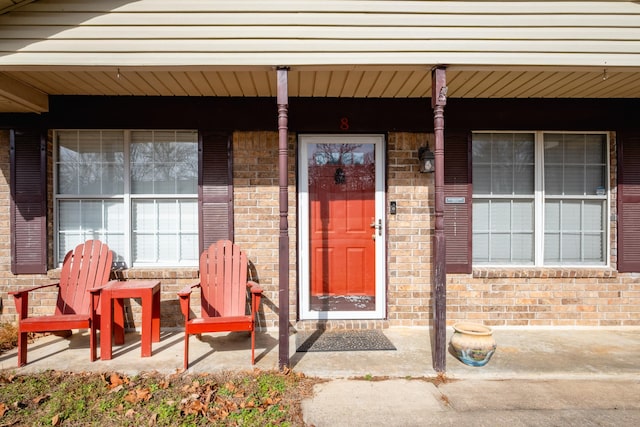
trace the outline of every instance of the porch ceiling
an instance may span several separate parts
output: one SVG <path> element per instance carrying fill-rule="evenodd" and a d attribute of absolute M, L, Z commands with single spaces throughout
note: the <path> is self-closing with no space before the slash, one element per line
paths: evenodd
<path fill-rule="evenodd" d="M 46 112 L 48 107 L 47 95 L 172 96 L 265 97 L 276 97 L 276 74 L 274 69 L 252 69 L 240 71 L 200 69 L 102 68 L 74 68 L 47 70 L 28 69 L 0 71 L 0 112 Z M 640 70 L 624 68 L 599 69 L 587 68 L 562 69 L 532 68 L 491 69 L 486 68 L 452 67 L 447 70 L 448 96 L 452 98 L 640 98 Z M 429 66 L 423 68 L 409 67 L 331 67 L 291 69 L 289 77 L 289 96 L 294 97 L 401 98 L 430 98 L 431 82 Z"/>
<path fill-rule="evenodd" d="M 19 7 L 25 5 L 34 1 L 35 0 L 0 0 L 0 14 L 6 13 Z"/>

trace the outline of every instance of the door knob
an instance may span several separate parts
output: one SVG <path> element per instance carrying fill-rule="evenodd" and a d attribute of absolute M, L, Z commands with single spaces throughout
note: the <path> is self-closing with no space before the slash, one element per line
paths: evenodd
<path fill-rule="evenodd" d="M 377 223 L 375 221 L 370 224 L 370 227 L 378 230 L 378 235 L 382 236 L 382 223 L 380 218 Z"/>

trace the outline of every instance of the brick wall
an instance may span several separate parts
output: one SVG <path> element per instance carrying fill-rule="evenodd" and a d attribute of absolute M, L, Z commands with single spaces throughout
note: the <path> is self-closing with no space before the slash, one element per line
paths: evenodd
<path fill-rule="evenodd" d="M 475 321 L 494 326 L 640 326 L 640 274 L 619 274 L 613 269 L 476 269 L 469 275 L 447 275 L 448 324 L 463 320 Z M 419 174 L 416 157 L 418 148 L 425 145 L 433 146 L 433 134 L 389 133 L 387 140 L 387 207 L 392 200 L 397 203 L 397 215 L 387 215 L 387 285 L 388 319 L 366 321 L 340 320 L 328 322 L 297 322 L 296 167 L 296 135 L 289 135 L 288 201 L 290 322 L 295 328 L 308 329 L 320 326 L 328 328 L 382 328 L 392 326 L 428 326 L 431 322 L 431 253 L 433 222 L 433 174 Z M 254 277 L 264 289 L 260 328 L 278 328 L 279 252 L 279 227 L 278 132 L 236 132 L 233 139 L 234 159 L 234 180 L 235 240 L 245 251 L 254 267 Z M 7 237 L 0 240 L 0 322 L 15 320 L 14 304 L 7 296 L 8 291 L 47 282 L 56 278 L 59 270 L 51 269 L 48 275 L 22 275 L 17 277 L 10 274 L 9 173 L 9 133 L 0 130 L 0 235 Z M 162 283 L 162 327 L 178 327 L 183 323 L 176 296 L 178 289 L 197 279 L 197 268 L 167 269 L 131 269 L 122 273 L 122 278 L 157 279 Z M 39 313 L 53 311 L 54 295 L 45 291 L 32 301 L 32 310 Z M 128 326 L 139 326 L 140 308 L 136 300 L 127 302 Z M 615 219 L 615 143 L 611 143 L 612 217 Z M 616 258 L 616 223 L 612 220 L 611 241 L 611 259 L 614 266 Z M 52 215 L 50 198 L 49 233 L 52 229 Z M 197 297 L 191 307 L 198 312 Z"/>
<path fill-rule="evenodd" d="M 279 144 L 277 132 L 235 132 L 233 139 L 234 165 L 234 239 L 246 253 L 251 263 L 255 266 L 255 279 L 263 289 L 262 312 L 260 318 L 260 328 L 278 328 L 279 256 L 279 232 L 280 226 L 278 152 Z M 295 184 L 296 140 L 295 135 L 290 135 L 288 146 L 289 155 L 288 164 L 288 191 L 289 279 L 290 321 L 294 323 L 296 316 L 296 216 L 296 191 Z"/>
<path fill-rule="evenodd" d="M 10 201 L 10 150 L 9 131 L 0 129 L 0 305 L 0 322 L 14 322 L 16 313 L 13 298 L 8 296 L 8 292 L 31 286 L 47 283 L 48 279 L 47 275 L 22 275 L 18 277 L 11 274 Z M 46 313 L 51 308 L 55 307 L 55 296 L 50 292 L 40 292 L 39 298 L 35 299 L 29 309 L 34 313 Z"/>
<path fill-rule="evenodd" d="M 449 325 L 462 319 L 497 326 L 510 326 L 545 327 L 557 326 L 572 327 L 601 327 L 640 326 L 640 274 L 618 274 L 616 270 L 604 268 L 598 269 L 502 269 L 474 268 L 471 275 L 447 275 L 447 316 Z M 617 262 L 617 181 L 616 140 L 613 132 L 610 136 L 610 199 L 611 203 L 610 256 L 610 265 L 615 266 Z"/>
<path fill-rule="evenodd" d="M 433 151 L 434 137 L 430 134 L 400 133 L 389 133 L 387 143 L 387 207 L 392 200 L 397 203 L 397 215 L 387 215 L 388 301 L 388 318 L 391 326 L 427 326 L 430 322 L 431 315 L 432 247 L 432 232 L 434 225 L 434 174 L 420 174 L 417 154 L 419 147 L 428 145 Z"/>
<path fill-rule="evenodd" d="M 10 151 L 9 132 L 4 130 L 0 130 L 0 235 L 10 237 L 10 189 L 9 185 L 10 181 Z M 8 243 L 0 242 L 0 270 L 1 280 L 5 280 L 8 271 L 10 273 L 11 260 L 10 239 Z"/>
<path fill-rule="evenodd" d="M 430 137 L 425 134 L 404 134 L 394 133 L 389 136 L 388 147 L 388 200 L 396 201 L 399 213 L 389 217 L 387 224 L 389 270 L 388 275 L 388 299 L 389 305 L 388 320 L 338 320 L 326 322 L 307 321 L 295 323 L 295 327 L 301 329 L 314 328 L 321 324 L 326 328 L 378 328 L 392 326 L 423 326 L 428 325 L 430 289 L 430 257 L 433 195 L 429 188 L 434 184 L 432 175 L 418 173 L 416 155 L 418 147 L 426 144 Z M 278 177 L 276 162 L 278 151 L 278 135 L 274 132 L 239 132 L 234 135 L 234 202 L 235 240 L 246 250 L 250 260 L 255 264 L 260 284 L 265 289 L 264 326 L 274 328 L 278 326 L 277 306 L 278 278 L 278 234 L 279 230 Z M 296 191 L 295 182 L 296 136 L 291 134 L 289 144 L 289 190 L 290 288 L 290 322 L 295 322 L 297 313 L 296 250 Z"/>
<path fill-rule="evenodd" d="M 330 329 L 347 328 L 351 329 L 380 328 L 391 326 L 427 326 L 430 316 L 431 239 L 433 192 L 433 175 L 418 173 L 417 151 L 420 146 L 433 143 L 432 135 L 422 134 L 394 133 L 389 135 L 387 164 L 388 201 L 396 201 L 398 208 L 396 215 L 387 217 L 388 252 L 388 320 L 344 320 L 295 322 L 297 313 L 296 250 L 296 191 L 295 182 L 296 136 L 291 134 L 289 142 L 289 193 L 290 287 L 290 320 L 297 329 L 310 329 L 320 326 Z M 279 231 L 278 176 L 276 161 L 278 154 L 278 136 L 276 132 L 239 132 L 234 135 L 234 203 L 235 239 L 246 251 L 250 260 L 255 264 L 259 281 L 265 292 L 263 326 L 275 329 L 278 325 L 278 235 Z"/>
<path fill-rule="evenodd" d="M 49 192 L 48 203 L 48 256 L 50 269 L 46 275 L 24 275 L 16 276 L 11 273 L 10 222 L 10 157 L 9 132 L 5 130 L 0 130 L 0 291 L 0 322 L 16 322 L 16 313 L 13 298 L 8 296 L 8 292 L 38 285 L 55 282 L 59 276 L 59 270 L 51 266 L 53 250 L 53 185 L 52 172 L 53 168 L 52 159 L 52 132 L 49 133 L 48 158 L 48 188 Z M 184 284 L 192 282 L 197 278 L 197 268 L 172 268 L 162 270 L 140 269 L 131 269 L 122 273 L 122 278 L 156 279 L 162 282 L 161 302 L 161 318 L 163 327 L 178 327 L 184 322 L 177 301 L 177 292 Z M 54 314 L 56 293 L 50 290 L 43 290 L 35 293 L 30 300 L 29 311 L 34 314 Z M 141 310 L 138 300 L 126 300 L 127 327 L 139 327 L 141 318 Z"/>
<path fill-rule="evenodd" d="M 554 269 L 518 270 L 506 269 L 500 270 L 474 269 L 473 275 L 449 275 L 447 281 L 447 302 L 449 323 L 465 320 L 496 326 L 595 326 L 640 326 L 640 275 L 618 274 L 613 270 L 575 270 Z"/>

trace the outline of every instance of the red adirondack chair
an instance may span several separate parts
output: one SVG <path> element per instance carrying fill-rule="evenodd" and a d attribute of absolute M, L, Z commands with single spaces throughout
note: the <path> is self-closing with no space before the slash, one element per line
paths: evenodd
<path fill-rule="evenodd" d="M 262 291 L 255 282 L 247 280 L 248 266 L 247 258 L 237 245 L 228 240 L 221 240 L 212 245 L 200 255 L 200 282 L 185 286 L 178 294 L 182 311 L 185 319 L 184 370 L 188 368 L 189 337 L 193 334 L 213 332 L 251 331 L 251 363 L 255 364 L 255 321 L 260 302 Z M 201 317 L 191 318 L 190 311 L 190 297 L 193 289 L 199 287 L 201 294 Z M 250 294 L 250 314 L 247 314 L 247 290 Z"/>
<path fill-rule="evenodd" d="M 74 329 L 90 329 L 90 341 L 91 361 L 96 360 L 96 331 L 99 327 L 99 320 L 97 311 L 100 288 L 108 282 L 110 274 L 113 255 L 107 245 L 97 240 L 89 240 L 67 253 L 64 259 L 59 282 L 35 287 L 10 293 L 14 298 L 18 319 L 18 367 L 27 364 L 27 336 L 29 332 L 47 332 L 64 331 Z M 29 294 L 33 291 L 53 286 L 57 287 L 58 293 L 55 315 L 29 316 Z"/>

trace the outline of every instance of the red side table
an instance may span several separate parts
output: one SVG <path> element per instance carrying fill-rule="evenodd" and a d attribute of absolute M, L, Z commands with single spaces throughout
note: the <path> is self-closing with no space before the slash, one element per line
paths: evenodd
<path fill-rule="evenodd" d="M 152 355 L 152 342 L 160 342 L 160 282 L 153 280 L 136 280 L 118 281 L 114 280 L 109 282 L 101 291 L 101 301 L 100 360 L 112 360 L 112 346 L 114 336 L 116 344 L 124 344 L 124 319 L 121 319 L 124 298 L 140 298 L 142 307 L 141 350 L 141 357 L 148 357 Z M 117 304 L 116 316 L 114 320 L 114 304 Z"/>

